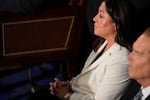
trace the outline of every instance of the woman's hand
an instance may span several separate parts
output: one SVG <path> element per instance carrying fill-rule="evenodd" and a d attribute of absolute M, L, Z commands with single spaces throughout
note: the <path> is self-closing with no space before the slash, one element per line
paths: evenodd
<path fill-rule="evenodd" d="M 55 95 L 60 98 L 63 99 L 63 98 L 67 93 L 71 92 L 70 81 L 62 81 L 57 78 L 54 78 L 54 82 L 49 83 L 50 87 L 49 89 L 51 94 Z"/>

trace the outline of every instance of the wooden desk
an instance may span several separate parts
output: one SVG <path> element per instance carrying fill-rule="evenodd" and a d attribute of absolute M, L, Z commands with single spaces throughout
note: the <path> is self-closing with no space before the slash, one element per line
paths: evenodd
<path fill-rule="evenodd" d="M 0 48 L 0 66 L 3 67 L 10 65 L 21 64 L 25 64 L 54 61 L 61 62 L 66 66 L 67 70 L 67 77 L 70 78 L 76 74 L 75 70 L 78 48 L 85 18 L 85 14 L 83 11 L 84 9 L 79 6 L 69 6 L 69 7 L 54 9 L 45 12 L 33 14 L 0 14 L 0 31 L 1 35 Z"/>

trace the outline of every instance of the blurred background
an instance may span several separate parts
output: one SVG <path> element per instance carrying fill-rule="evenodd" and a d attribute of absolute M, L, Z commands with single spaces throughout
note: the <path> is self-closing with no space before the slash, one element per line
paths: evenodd
<path fill-rule="evenodd" d="M 97 11 L 97 0 L 35 0 L 0 0 L 0 25 L 2 26 L 0 29 L 0 65 L 0 100 L 27 100 L 28 97 L 38 91 L 40 91 L 46 94 L 49 94 L 49 82 L 53 81 L 53 77 L 57 77 L 63 80 L 70 79 L 76 75 L 80 72 L 89 53 L 92 48 L 92 42 L 95 37 L 90 33 L 93 33 L 93 22 L 92 20 L 95 15 Z M 21 28 L 21 25 L 11 26 L 19 20 L 19 23 L 30 22 L 31 27 L 28 28 L 28 26 Z M 34 21 L 44 20 L 39 26 L 34 25 Z M 33 34 L 35 26 L 35 30 L 39 29 L 39 32 Z M 43 23 L 48 19 L 49 23 Z M 43 32 L 43 28 L 45 29 L 46 26 L 46 31 Z M 58 30 L 58 26 L 61 25 Z M 65 41 L 64 45 L 62 41 Z M 71 17 L 71 22 L 69 21 Z M 67 36 L 67 38 L 62 36 Z"/>

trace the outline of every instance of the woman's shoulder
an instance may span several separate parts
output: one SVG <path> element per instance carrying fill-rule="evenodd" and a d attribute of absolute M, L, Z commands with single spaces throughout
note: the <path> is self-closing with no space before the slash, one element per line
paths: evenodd
<path fill-rule="evenodd" d="M 115 43 L 112 49 L 111 51 L 110 49 L 109 55 L 113 56 L 111 57 L 112 59 L 112 61 L 128 61 L 127 56 L 129 55 L 130 51 L 126 48 L 116 43 Z"/>
<path fill-rule="evenodd" d="M 118 55 L 119 54 L 124 55 L 128 55 L 130 52 L 131 51 L 117 43 L 115 43 L 111 48 L 110 52 L 112 52 L 114 54 Z"/>

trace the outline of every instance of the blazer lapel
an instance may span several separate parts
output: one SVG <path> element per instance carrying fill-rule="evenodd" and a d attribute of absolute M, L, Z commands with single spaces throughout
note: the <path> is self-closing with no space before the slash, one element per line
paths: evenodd
<path fill-rule="evenodd" d="M 116 43 L 112 45 L 106 52 L 101 55 L 101 57 L 99 57 L 96 61 L 91 64 L 88 63 L 88 65 L 86 62 L 85 66 L 82 71 L 81 74 L 78 75 L 80 75 L 84 74 L 94 69 L 99 65 L 101 64 L 103 67 L 103 64 L 105 64 L 109 61 L 106 59 L 110 58 L 108 57 L 112 55 L 110 54 L 117 51 L 120 49 L 120 45 L 119 45 Z M 103 50 L 102 48 L 103 48 L 106 46 L 107 42 L 108 41 L 104 42 L 104 46 L 102 47 L 101 46 L 99 52 Z M 91 62 L 90 60 L 91 63 L 95 58 L 92 60 L 90 58 Z M 87 59 L 87 63 L 88 61 L 89 59 Z M 98 55 L 98 54 L 99 53 L 95 54 Z"/>
<path fill-rule="evenodd" d="M 107 41 L 105 41 L 102 45 L 97 51 L 98 52 L 94 52 L 94 50 L 93 50 L 87 59 L 85 63 L 84 68 L 89 67 L 93 61 L 102 50 L 103 50 L 107 43 Z"/>
<path fill-rule="evenodd" d="M 104 59 L 105 54 L 104 54 L 100 57 L 94 62 L 93 61 L 99 53 L 103 50 L 107 43 L 107 42 L 106 40 L 103 44 L 98 50 L 94 56 L 94 51 L 91 53 L 87 60 L 85 64 L 85 66 L 82 71 L 81 74 L 85 74 L 84 73 L 89 71 L 95 68 L 96 68 L 99 63 L 102 63 L 103 60 L 101 59 Z M 93 62 L 93 63 L 92 64 L 92 62 Z"/>

